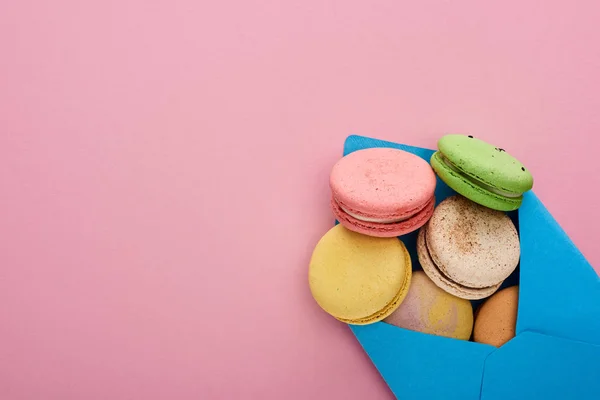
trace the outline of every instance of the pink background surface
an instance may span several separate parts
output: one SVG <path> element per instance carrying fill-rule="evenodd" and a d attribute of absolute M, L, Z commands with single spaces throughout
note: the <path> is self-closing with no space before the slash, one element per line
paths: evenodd
<path fill-rule="evenodd" d="M 597 1 L 503 1 L 492 5 L 479 1 L 382 1 L 370 5 L 357 1 L 213 1 L 175 0 L 43 1 L 1 1 L 0 5 L 0 399 L 306 399 L 310 398 L 385 399 L 393 397 L 347 328 L 321 312 L 311 299 L 307 283 L 307 265 L 314 244 L 330 226 L 328 171 L 341 154 L 344 137 L 352 132 L 431 148 L 442 133 L 465 132 L 484 138 L 514 153 L 535 174 L 535 190 L 596 269 L 600 266 L 597 150 L 600 127 L 600 11 Z"/>

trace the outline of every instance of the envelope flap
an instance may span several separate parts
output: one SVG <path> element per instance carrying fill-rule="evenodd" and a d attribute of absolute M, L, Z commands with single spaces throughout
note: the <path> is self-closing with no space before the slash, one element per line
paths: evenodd
<path fill-rule="evenodd" d="M 381 322 L 372 325 L 360 326 L 351 326 L 353 332 L 396 397 L 403 400 L 420 399 L 475 400 L 479 399 L 484 362 L 486 357 L 496 349 L 491 346 L 465 341 L 452 339 L 406 330 Z"/>
<path fill-rule="evenodd" d="M 600 370 L 597 365 L 600 358 L 600 346 L 586 343 L 553 337 L 531 332 L 523 332 L 489 356 L 485 363 L 481 395 L 481 400 L 532 399 L 598 399 L 600 395 Z"/>
<path fill-rule="evenodd" d="M 521 269 L 517 333 L 525 331 L 534 331 L 554 336 L 600 344 L 600 280 L 590 265 L 568 237 L 534 193 L 530 192 L 525 194 L 523 203 L 519 211 L 521 250 Z"/>
<path fill-rule="evenodd" d="M 400 149 L 414 154 L 424 159 L 429 162 L 434 150 L 390 142 L 356 135 L 348 136 L 344 144 L 344 156 L 355 151 L 370 148 L 376 148 L 383 147 Z"/>
<path fill-rule="evenodd" d="M 520 286 L 517 337 L 499 349 L 476 343 L 445 338 L 401 329 L 382 322 L 366 326 L 350 326 L 353 332 L 395 395 L 403 399 L 457 399 L 466 400 L 482 398 L 486 400 L 524 398 L 597 398 L 600 391 L 600 371 L 594 363 L 600 358 L 600 279 L 588 263 L 533 192 L 527 192 L 517 215 L 521 243 Z M 349 136 L 344 144 L 344 155 L 364 148 L 381 147 L 396 148 L 411 152 L 428 161 L 434 151 L 358 136 Z M 409 247 L 415 267 L 419 268 L 414 248 L 415 234 L 409 234 L 401 238 Z M 439 178 L 436 193 L 437 202 L 453 193 Z"/>

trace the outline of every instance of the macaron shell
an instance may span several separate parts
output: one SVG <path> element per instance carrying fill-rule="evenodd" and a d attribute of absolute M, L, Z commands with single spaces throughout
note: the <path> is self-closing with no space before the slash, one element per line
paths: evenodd
<path fill-rule="evenodd" d="M 396 309 L 407 293 L 412 273 L 412 267 L 410 257 L 403 243 L 398 238 L 375 238 L 359 234 L 348 230 L 340 224 L 331 229 L 320 239 L 313 252 L 309 268 L 309 283 L 312 295 L 321 308 L 339 320 L 351 324 L 364 324 L 376 322 L 384 318 Z"/>
<path fill-rule="evenodd" d="M 330 185 L 333 196 L 340 205 L 358 215 L 373 218 L 389 217 L 394 218 L 403 218 L 409 216 L 417 211 L 430 201 L 434 194 L 436 183 L 436 176 L 428 162 L 421 158 L 411 153 L 397 149 L 387 148 L 371 148 L 350 153 L 338 161 L 332 169 L 330 176 Z"/>
<path fill-rule="evenodd" d="M 441 336 L 464 340 L 469 340 L 473 326 L 473 310 L 470 301 L 451 295 L 434 284 L 422 270 L 413 273 L 410 287 L 407 295 L 401 304 L 391 315 L 384 319 L 384 322 L 406 329 Z"/>
<path fill-rule="evenodd" d="M 487 288 L 471 288 L 460 285 L 450 280 L 441 273 L 431 258 L 428 251 L 425 239 L 427 224 L 420 229 L 417 238 L 417 252 L 418 258 L 423 270 L 432 281 L 439 287 L 445 291 L 459 298 L 470 300 L 476 300 L 488 297 L 498 290 L 502 282 Z"/>
<path fill-rule="evenodd" d="M 520 245 L 517 231 L 513 223 L 505 213 L 493 210 L 473 202 L 461 196 L 451 196 L 442 201 L 435 210 L 428 224 L 426 238 L 427 248 L 433 261 L 443 274 L 456 283 L 471 288 L 484 288 L 493 286 L 503 281 L 514 271 L 518 264 L 520 255 Z"/>
<path fill-rule="evenodd" d="M 489 344 L 496 347 L 500 347 L 515 336 L 518 307 L 518 301 L 519 291 L 518 286 L 512 286 L 499 291 L 483 303 L 477 311 L 474 327 L 473 336 L 474 341 L 481 343 Z"/>
<path fill-rule="evenodd" d="M 474 178 L 498 189 L 511 192 L 523 193 L 531 189 L 533 185 L 533 177 L 520 161 L 501 148 L 474 137 L 453 134 L 442 137 L 438 142 L 438 148 L 446 158 L 450 160 L 455 167 Z"/>
<path fill-rule="evenodd" d="M 521 206 L 523 197 L 522 196 L 514 198 L 510 197 L 505 197 L 495 193 L 491 192 L 462 176 L 447 166 L 441 159 L 441 153 L 437 152 L 432 155 L 430 162 L 432 167 L 436 173 L 447 185 L 460 194 L 479 204 L 495 210 L 504 211 L 512 211 L 517 209 Z"/>
<path fill-rule="evenodd" d="M 408 292 L 409 284 L 411 279 L 412 273 L 408 274 L 405 287 L 397 293 L 397 294 L 387 306 L 380 310 L 368 316 L 359 319 L 351 320 L 346 319 L 338 318 L 337 319 L 348 324 L 357 325 L 365 325 L 381 321 L 392 313 L 400 306 Z"/>
<path fill-rule="evenodd" d="M 435 198 L 431 199 L 424 208 L 411 218 L 397 223 L 381 223 L 361 221 L 353 217 L 342 210 L 336 200 L 332 198 L 331 203 L 333 214 L 340 223 L 349 230 L 370 236 L 387 238 L 405 235 L 418 229 L 426 223 L 432 215 L 434 211 L 435 202 Z"/>

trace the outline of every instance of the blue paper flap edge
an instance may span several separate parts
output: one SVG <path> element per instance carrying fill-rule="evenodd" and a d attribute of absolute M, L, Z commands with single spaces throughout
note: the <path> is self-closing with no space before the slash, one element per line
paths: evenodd
<path fill-rule="evenodd" d="M 530 192 L 525 195 L 523 204 L 519 211 L 519 220 L 522 250 L 520 276 L 520 296 L 517 335 L 532 331 L 597 345 L 600 338 L 600 311 L 596 305 L 600 299 L 600 280 L 591 266 L 552 217 L 534 193 Z M 416 398 L 479 399 L 486 357 L 498 350 L 493 347 L 471 342 L 450 339 L 409 331 L 380 322 L 366 326 L 350 326 L 353 332 L 395 395 L 407 399 Z M 401 149 L 417 155 L 428 161 L 434 150 L 399 144 L 351 134 L 346 140 L 344 146 L 344 155 L 361 149 L 377 147 L 388 147 Z M 453 192 L 442 183 L 442 192 L 437 202 Z M 440 376 L 444 376 L 444 384 L 439 384 Z"/>
<path fill-rule="evenodd" d="M 533 331 L 554 336 L 596 344 L 600 344 L 600 279 L 589 263 L 554 219 L 535 194 L 530 192 L 525 194 L 523 204 L 519 210 L 521 253 L 521 287 L 519 295 L 519 315 L 516 332 Z"/>
<path fill-rule="evenodd" d="M 379 321 L 379 323 L 363 326 L 350 326 L 353 332 L 396 397 L 404 399 L 459 399 L 464 400 L 479 399 L 484 364 L 487 356 L 497 349 L 491 346 L 465 341 L 457 340 L 405 330 Z"/>
<path fill-rule="evenodd" d="M 597 400 L 600 396 L 600 370 L 597 365 L 600 358 L 600 345 L 591 344 L 527 331 L 519 333 L 516 337 L 500 348 L 489 355 L 485 362 L 481 396 L 481 400 L 557 399 L 582 399 Z"/>

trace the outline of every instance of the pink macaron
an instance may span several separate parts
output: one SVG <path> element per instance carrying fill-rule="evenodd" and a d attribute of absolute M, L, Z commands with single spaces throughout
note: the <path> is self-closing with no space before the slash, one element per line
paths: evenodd
<path fill-rule="evenodd" d="M 330 185 L 332 192 L 332 206 L 333 212 L 338 221 L 349 230 L 376 237 L 392 237 L 406 234 L 416 230 L 425 224 L 432 215 L 435 202 L 434 193 L 436 185 L 436 176 L 428 162 L 413 154 L 398 149 L 386 148 L 371 148 L 350 153 L 335 164 L 330 175 Z"/>

